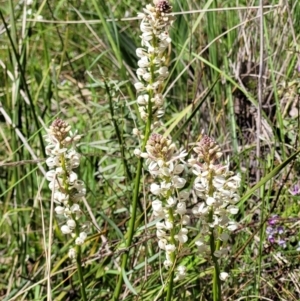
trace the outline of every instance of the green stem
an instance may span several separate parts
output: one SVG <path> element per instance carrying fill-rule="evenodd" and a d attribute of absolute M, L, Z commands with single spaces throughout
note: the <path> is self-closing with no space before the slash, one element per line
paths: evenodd
<path fill-rule="evenodd" d="M 140 186 L 143 162 L 143 158 L 140 156 L 138 163 L 135 181 L 134 184 L 134 190 L 133 194 L 132 203 L 131 216 L 127 233 L 127 239 L 125 244 L 126 250 L 122 257 L 121 269 L 117 284 L 114 292 L 113 299 L 114 301 L 118 300 L 121 292 L 123 281 L 122 272 L 126 273 L 127 263 L 129 255 L 129 249 L 132 243 L 132 239 L 134 234 L 136 221 L 136 215 L 137 207 L 139 200 Z M 148 91 L 149 98 L 147 111 L 148 115 L 146 126 L 144 132 L 144 137 L 141 149 L 142 152 L 145 152 L 146 144 L 150 136 L 151 130 L 151 125 L 153 120 L 152 103 L 151 101 L 154 95 L 153 89 Z M 155 77 L 155 66 L 154 62 L 155 58 L 155 54 L 150 55 L 150 68 L 151 80 L 148 84 L 153 84 Z M 153 40 L 153 47 L 156 47 L 157 45 L 156 37 L 154 35 Z"/>
<path fill-rule="evenodd" d="M 117 301 L 120 295 L 123 282 L 122 271 L 126 271 L 127 262 L 129 254 L 129 248 L 131 244 L 134 232 L 134 228 L 135 224 L 137 207 L 139 191 L 140 182 L 142 167 L 143 160 L 144 159 L 140 158 L 138 164 L 136 177 L 135 181 L 135 185 L 133 197 L 132 206 L 131 217 L 128 232 L 128 236 L 126 242 L 126 248 L 127 248 L 123 255 L 122 260 L 121 269 L 119 277 L 115 291 L 114 290 L 113 300 Z"/>
<path fill-rule="evenodd" d="M 83 272 L 81 264 L 81 247 L 82 246 L 78 245 L 76 247 L 76 258 L 77 268 L 80 284 L 81 296 L 83 301 L 87 301 L 87 299 L 85 285 L 83 274 Z"/>
<path fill-rule="evenodd" d="M 131 246 L 132 240 L 134 234 L 136 218 L 137 204 L 138 204 L 140 188 L 140 182 L 142 170 L 143 163 L 143 159 L 144 158 L 140 157 L 138 163 L 135 181 L 134 186 L 134 190 L 132 202 L 132 206 L 131 215 L 126 243 L 125 245 L 127 250 L 123 254 L 120 274 L 113 297 L 113 301 L 117 301 L 120 295 L 123 282 L 122 271 L 126 272 L 127 263 L 129 255 L 129 247 Z M 149 114 L 145 130 L 143 143 L 141 150 L 144 153 L 146 144 L 149 138 L 151 129 L 152 113 L 152 104 L 149 100 L 148 109 L 148 114 Z M 153 98 L 152 97 L 152 93 L 149 93 L 149 99 Z"/>
<path fill-rule="evenodd" d="M 167 291 L 167 296 L 166 301 L 171 301 L 173 296 L 173 289 L 174 279 L 175 257 L 175 253 L 174 251 L 171 255 L 171 259 L 173 263 L 172 270 L 170 274 L 170 276 Z M 171 236 L 170 237 L 170 243 L 176 246 L 175 236 L 175 232 L 174 227 L 173 227 L 170 232 Z M 169 208 L 168 212 L 170 221 L 174 226 L 174 221 L 173 208 Z"/>
<path fill-rule="evenodd" d="M 172 300 L 173 292 L 174 276 L 174 270 L 172 270 L 171 274 L 170 272 L 170 277 L 168 286 L 167 293 L 166 301 L 170 301 Z"/>
<path fill-rule="evenodd" d="M 221 295 L 221 282 L 219 277 L 220 275 L 220 268 L 219 266 L 218 259 L 214 254 L 214 253 L 217 249 L 216 247 L 216 243 L 214 235 L 214 229 L 211 229 L 210 238 L 210 247 L 212 259 L 214 266 L 213 285 L 213 301 L 220 301 L 222 300 Z M 213 218 L 213 209 L 211 209 L 209 216 L 209 221 L 212 222 Z M 219 243 L 218 243 L 217 244 L 218 249 L 220 245 Z"/>

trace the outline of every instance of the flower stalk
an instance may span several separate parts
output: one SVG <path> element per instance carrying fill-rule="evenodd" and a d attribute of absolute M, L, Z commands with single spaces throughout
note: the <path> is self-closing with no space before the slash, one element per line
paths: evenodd
<path fill-rule="evenodd" d="M 191 166 L 196 177 L 193 189 L 199 201 L 193 208 L 194 215 L 198 217 L 201 225 L 200 232 L 200 236 L 195 243 L 201 255 L 211 259 L 214 265 L 213 286 L 213 301 L 221 301 L 221 281 L 228 277 L 228 273 L 220 271 L 219 263 L 223 256 L 227 256 L 229 252 L 225 245 L 229 238 L 227 231 L 234 231 L 237 227 L 236 223 L 230 220 L 229 216 L 238 213 L 238 209 L 235 205 L 239 200 L 239 196 L 237 193 L 240 183 L 240 177 L 229 170 L 228 165 L 223 165 L 217 162 L 222 155 L 221 149 L 212 138 L 204 135 L 200 141 L 194 148 L 197 157 L 189 160 Z"/>
<path fill-rule="evenodd" d="M 163 88 L 164 79 L 168 77 L 167 60 L 167 49 L 171 42 L 168 32 L 169 27 L 173 19 L 167 15 L 171 11 L 171 7 L 166 0 L 154 1 L 154 6 L 148 4 L 142 13 L 138 14 L 142 19 L 140 28 L 142 32 L 141 39 L 142 48 L 136 50 L 137 56 L 140 58 L 138 62 L 137 76 L 139 81 L 134 85 L 138 93 L 137 102 L 142 120 L 146 122 L 144 133 L 141 137 L 143 140 L 140 150 L 135 151 L 139 158 L 134 185 L 134 191 L 132 201 L 131 216 L 126 243 L 126 248 L 130 247 L 134 233 L 136 220 L 136 215 L 140 186 L 143 163 L 143 157 L 139 155 L 145 151 L 146 144 L 157 121 L 164 114 L 163 107 L 163 98 L 161 93 Z M 113 299 L 118 300 L 120 295 L 123 281 L 123 277 L 120 275 L 114 293 Z M 126 271 L 129 252 L 125 252 L 122 258 L 121 269 L 120 273 L 121 274 Z M 136 129 L 134 129 L 135 134 L 140 132 Z"/>
<path fill-rule="evenodd" d="M 170 140 L 165 138 L 161 135 L 157 134 L 152 134 L 149 139 L 146 146 L 146 153 L 142 153 L 141 156 L 147 158 L 146 163 L 149 171 L 155 182 L 151 184 L 150 190 L 154 197 L 152 203 L 153 215 L 157 218 L 156 227 L 156 233 L 158 240 L 158 245 L 161 250 L 165 252 L 165 256 L 164 267 L 170 271 L 168 280 L 167 293 L 167 301 L 171 300 L 173 295 L 173 285 L 174 281 L 183 280 L 186 274 L 184 266 L 179 265 L 175 272 L 176 264 L 176 259 L 179 251 L 183 244 L 187 243 L 188 237 L 188 230 L 185 226 L 189 223 L 190 219 L 187 214 L 186 203 L 189 194 L 180 190 L 184 188 L 186 181 L 180 174 L 184 171 L 183 159 L 187 154 L 184 150 L 177 152 L 174 143 Z"/>
<path fill-rule="evenodd" d="M 86 190 L 83 182 L 79 180 L 77 175 L 73 170 L 79 166 L 80 160 L 80 156 L 75 149 L 75 143 L 79 141 L 81 137 L 71 132 L 71 128 L 67 123 L 60 119 L 56 119 L 47 131 L 46 141 L 48 144 L 46 147 L 46 154 L 49 156 L 46 162 L 50 170 L 46 173 L 46 177 L 49 182 L 49 187 L 53 193 L 54 201 L 57 205 L 55 209 L 56 214 L 60 216 L 66 221 L 61 227 L 62 234 L 69 234 L 74 238 L 76 247 L 70 249 L 68 254 L 70 258 L 76 260 L 81 292 L 82 300 L 86 301 L 87 299 L 81 261 L 81 247 L 87 237 L 86 230 L 88 224 L 81 224 L 80 219 L 82 212 L 80 208 L 80 200 L 86 195 Z"/>

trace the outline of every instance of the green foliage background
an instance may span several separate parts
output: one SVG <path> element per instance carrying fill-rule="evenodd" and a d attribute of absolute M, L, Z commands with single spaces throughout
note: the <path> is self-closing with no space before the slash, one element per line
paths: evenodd
<path fill-rule="evenodd" d="M 136 80 L 135 72 L 137 59 L 135 49 L 140 46 L 139 20 L 135 18 L 147 3 L 146 1 L 45 1 L 34 1 L 29 7 L 18 1 L 1 1 L 0 50 L 0 290 L 0 300 L 81 300 L 75 266 L 66 255 L 72 242 L 60 233 L 59 225 L 61 221 L 50 211 L 51 195 L 43 173 L 46 169 L 43 137 L 46 128 L 57 117 L 65 120 L 84 137 L 78 148 L 83 157 L 78 173 L 87 186 L 86 220 L 93 220 L 94 225 L 83 251 L 85 277 L 89 300 L 111 300 L 119 276 L 120 256 L 129 251 L 129 269 L 124 282 L 122 300 L 163 300 L 163 283 L 167 278 L 167 273 L 161 266 L 163 259 L 158 250 L 151 215 L 148 189 L 150 180 L 145 171 L 133 245 L 124 250 L 137 160 L 133 153 L 139 142 L 132 134 L 132 128 L 142 126 L 135 102 L 136 94 L 133 84 Z M 223 286 L 224 300 L 300 300 L 299 253 L 296 249 L 299 239 L 299 196 L 291 196 L 289 189 L 298 181 L 299 173 L 298 149 L 299 121 L 300 57 L 300 6 L 298 1 L 264 1 L 263 37 L 260 30 L 259 1 L 173 1 L 173 11 L 179 13 L 171 29 L 172 45 L 170 64 L 170 76 L 165 87 L 166 102 L 165 129 L 179 146 L 190 148 L 190 144 L 198 139 L 202 129 L 217 140 L 230 160 L 232 169 L 242 174 L 240 212 L 238 216 L 239 228 L 233 235 L 231 257 L 224 261 L 224 269 L 230 271 L 231 277 Z M 211 263 L 188 251 L 180 256 L 188 268 L 188 277 L 174 287 L 174 300 L 211 300 Z M 290 239 L 286 249 L 268 243 L 265 236 L 265 220 L 277 213 L 286 225 L 286 236 Z M 258 79 L 260 56 L 263 55 L 263 86 L 260 119 L 257 110 L 260 106 Z M 260 147 L 257 154 L 257 119 L 261 120 Z M 47 248 L 51 248 L 51 267 L 47 265 Z M 54 224 L 49 245 L 49 223 L 52 218 Z M 51 276 L 51 295 L 46 288 Z M 264 53 L 260 51 L 260 39 L 264 42 Z M 209 12 L 202 9 L 218 9 Z"/>

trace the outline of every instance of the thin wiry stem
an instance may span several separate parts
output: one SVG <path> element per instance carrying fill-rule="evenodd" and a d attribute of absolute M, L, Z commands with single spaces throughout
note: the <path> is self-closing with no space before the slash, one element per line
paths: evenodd
<path fill-rule="evenodd" d="M 126 242 L 126 248 L 129 248 L 131 246 L 132 240 L 134 234 L 136 218 L 136 214 L 139 196 L 140 188 L 140 183 L 142 171 L 143 162 L 143 158 L 140 156 L 138 163 L 136 176 L 134 184 L 134 190 L 132 202 L 131 218 L 129 224 L 128 232 L 128 236 Z M 142 151 L 144 151 L 146 143 L 150 135 L 150 132 L 152 115 L 153 114 L 149 113 L 149 117 L 146 125 L 144 139 L 142 147 Z M 122 274 L 120 274 L 115 291 L 114 290 L 113 300 L 117 301 L 120 295 L 123 281 Z M 127 263 L 129 255 L 129 251 L 123 253 L 121 268 L 122 266 L 121 272 L 126 271 Z M 151 102 L 149 102 L 149 106 L 151 106 Z M 152 112 L 151 108 L 148 112 Z"/>
<path fill-rule="evenodd" d="M 81 259 L 81 247 L 82 246 L 78 245 L 76 247 L 76 260 L 77 268 L 80 284 L 81 296 L 83 301 L 87 301 L 86 291 L 84 279 L 83 274 L 82 264 Z"/>

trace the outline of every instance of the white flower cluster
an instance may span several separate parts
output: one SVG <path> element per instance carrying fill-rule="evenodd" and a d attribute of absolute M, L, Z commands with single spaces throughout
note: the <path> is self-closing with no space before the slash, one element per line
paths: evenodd
<path fill-rule="evenodd" d="M 147 158 L 146 162 L 149 172 L 157 181 L 151 184 L 150 189 L 155 198 L 152 202 L 153 215 L 157 218 L 156 232 L 159 248 L 165 250 L 166 254 L 165 267 L 169 268 L 173 266 L 178 251 L 188 240 L 188 226 L 191 221 L 191 213 L 200 220 L 200 227 L 195 244 L 198 250 L 204 257 L 213 256 L 217 260 L 230 252 L 225 244 L 229 238 L 228 231 L 234 231 L 237 227 L 236 223 L 230 220 L 230 215 L 238 214 L 238 209 L 235 205 L 239 200 L 238 190 L 240 183 L 240 177 L 229 171 L 227 167 L 217 163 L 222 154 L 218 145 L 209 136 L 204 136 L 194 149 L 198 157 L 187 160 L 189 165 L 196 176 L 192 190 L 197 202 L 189 213 L 186 207 L 194 204 L 195 200 L 192 200 L 190 191 L 182 190 L 187 182 L 181 175 L 185 168 L 184 159 L 187 154 L 186 150 L 176 153 L 174 143 L 158 134 L 152 134 L 146 145 L 146 153 L 140 153 L 142 157 Z M 186 268 L 180 264 L 176 270 L 176 280 L 182 280 L 186 274 Z M 225 280 L 229 274 L 223 272 L 219 275 L 221 280 Z M 212 236 L 213 238 L 213 250 L 212 247 Z"/>
<path fill-rule="evenodd" d="M 229 238 L 229 236 L 226 230 L 233 231 L 237 229 L 236 223 L 230 220 L 230 216 L 238 213 L 238 209 L 235 205 L 240 199 L 237 191 L 240 185 L 240 177 L 234 174 L 228 170 L 228 165 L 222 165 L 215 162 L 222 156 L 222 154 L 219 147 L 214 140 L 205 135 L 193 150 L 197 153 L 197 158 L 193 158 L 188 161 L 192 168 L 193 172 L 196 176 L 193 189 L 199 201 L 192 210 L 193 214 L 200 219 L 201 224 L 199 237 L 195 242 L 200 253 L 204 256 L 211 255 L 211 248 L 209 239 L 210 235 L 214 235 L 214 239 L 226 243 Z M 228 249 L 224 247 L 216 250 L 213 255 L 218 258 L 228 254 Z"/>
<path fill-rule="evenodd" d="M 190 218 L 187 214 L 186 203 L 190 194 L 180 190 L 185 186 L 186 180 L 179 175 L 185 170 L 181 160 L 188 154 L 184 151 L 175 153 L 175 145 L 169 140 L 158 134 L 152 134 L 149 139 L 146 146 L 146 153 L 140 154 L 147 159 L 146 163 L 151 174 L 154 178 L 158 180 L 158 183 L 152 183 L 150 189 L 155 198 L 152 203 L 153 214 L 159 220 L 156 224 L 156 233 L 159 240 L 158 244 L 160 248 L 166 252 L 166 259 L 163 264 L 167 269 L 173 266 L 176 252 L 182 244 L 186 243 L 188 239 L 188 229 L 185 227 L 190 223 Z M 177 280 L 184 278 L 186 268 L 181 266 L 177 268 Z"/>
<path fill-rule="evenodd" d="M 55 209 L 56 214 L 66 217 L 66 223 L 60 227 L 63 234 L 70 234 L 74 237 L 76 237 L 75 244 L 79 245 L 83 244 L 87 236 L 86 232 L 81 232 L 77 221 L 82 214 L 79 203 L 82 197 L 86 195 L 86 190 L 83 181 L 79 180 L 77 174 L 73 171 L 80 165 L 80 156 L 72 146 L 82 137 L 78 135 L 73 135 L 70 131 L 71 127 L 65 122 L 57 118 L 52 124 L 48 130 L 45 140 L 48 144 L 46 147 L 46 153 L 50 157 L 45 161 L 50 170 L 46 173 L 46 178 L 49 182 L 49 187 L 53 192 L 54 201 L 59 204 Z M 69 253 L 70 257 L 75 258 L 75 252 L 72 248 Z"/>
<path fill-rule="evenodd" d="M 142 32 L 141 41 L 142 39 L 142 48 L 137 48 L 136 53 L 139 58 L 138 65 L 137 74 L 139 82 L 135 83 L 135 87 L 138 93 L 140 93 L 137 99 L 141 116 L 145 122 L 148 118 L 149 114 L 152 114 L 152 120 L 156 120 L 164 115 L 163 102 L 163 97 L 161 93 L 163 87 L 163 83 L 169 74 L 167 66 L 167 49 L 172 39 L 169 37 L 168 30 L 173 20 L 172 16 L 166 15 L 172 10 L 167 0 L 160 0 L 155 3 L 155 6 L 147 5 L 143 13 L 138 14 L 142 19 L 140 27 Z"/>

